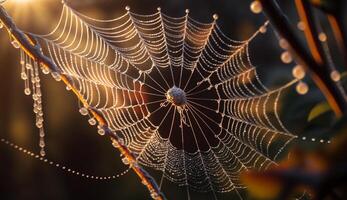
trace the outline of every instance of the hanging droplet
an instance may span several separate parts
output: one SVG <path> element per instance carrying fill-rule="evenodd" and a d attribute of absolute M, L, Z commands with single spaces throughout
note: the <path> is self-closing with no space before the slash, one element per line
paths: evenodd
<path fill-rule="evenodd" d="M 292 73 L 292 74 L 295 78 L 299 79 L 303 79 L 304 78 L 306 73 L 305 72 L 305 71 L 301 65 L 297 65 L 293 68 Z"/>
<path fill-rule="evenodd" d="M 153 199 L 157 199 L 158 198 L 158 194 L 157 193 L 153 191 L 154 192 L 150 192 L 152 193 L 150 194 Z"/>
<path fill-rule="evenodd" d="M 298 29 L 302 31 L 304 31 L 306 26 L 305 27 L 305 23 L 301 21 L 299 21 L 297 25 Z"/>
<path fill-rule="evenodd" d="M 218 15 L 216 14 L 214 14 L 213 17 L 214 20 L 218 20 Z"/>
<path fill-rule="evenodd" d="M 98 130 L 98 134 L 102 136 L 105 135 L 105 130 L 101 128 L 101 129 Z"/>
<path fill-rule="evenodd" d="M 125 8 L 128 12 L 130 10 L 130 6 L 126 6 Z"/>
<path fill-rule="evenodd" d="M 38 96 L 35 94 L 34 93 L 32 97 L 34 101 L 37 101 L 38 100 Z"/>
<path fill-rule="evenodd" d="M 259 30 L 261 34 L 262 33 L 263 34 L 267 32 L 267 28 L 264 24 L 263 26 L 261 26 Z"/>
<path fill-rule="evenodd" d="M 24 91 L 25 95 L 29 96 L 31 94 L 31 90 L 29 88 L 25 88 Z"/>
<path fill-rule="evenodd" d="M 36 127 L 38 128 L 42 128 L 43 126 L 42 121 L 41 123 L 40 121 L 36 123 Z"/>
<path fill-rule="evenodd" d="M 127 157 L 123 157 L 125 158 L 122 158 L 122 162 L 126 165 L 127 165 L 131 164 L 129 163 L 129 159 Z"/>
<path fill-rule="evenodd" d="M 13 47 L 17 49 L 20 48 L 20 45 L 18 41 L 16 40 L 14 40 L 10 43 L 14 46 Z"/>
<path fill-rule="evenodd" d="M 322 42 L 326 42 L 327 40 L 327 35 L 326 34 L 322 32 L 323 33 L 318 34 L 320 35 L 318 36 L 320 41 Z"/>
<path fill-rule="evenodd" d="M 262 12 L 262 6 L 260 2 L 256 0 L 252 2 L 250 6 L 251 11 L 256 14 L 260 14 L 258 13 Z"/>
<path fill-rule="evenodd" d="M 79 112 L 84 116 L 88 115 L 88 109 L 84 107 L 83 107 L 81 108 L 80 108 Z"/>
<path fill-rule="evenodd" d="M 0 28 L 1 30 L 4 26 L 2 22 L 0 22 Z"/>
<path fill-rule="evenodd" d="M 59 73 L 57 72 L 52 72 L 52 77 L 57 81 L 61 81 L 61 77 Z"/>
<path fill-rule="evenodd" d="M 47 74 L 51 73 L 50 72 L 49 68 L 45 67 L 42 67 L 42 70 L 43 74 L 47 75 Z"/>
<path fill-rule="evenodd" d="M 67 85 L 66 88 L 67 91 L 70 91 L 71 89 L 71 87 Z"/>
<path fill-rule="evenodd" d="M 288 64 L 292 62 L 293 60 L 291 54 L 287 51 L 283 52 L 281 55 L 281 59 L 283 63 Z"/>
<path fill-rule="evenodd" d="M 40 140 L 39 145 L 41 148 L 45 147 L 45 143 L 44 140 Z"/>
<path fill-rule="evenodd" d="M 28 63 L 24 66 L 26 66 L 26 69 L 32 69 L 32 65 L 29 63 Z"/>
<path fill-rule="evenodd" d="M 337 70 L 333 70 L 330 75 L 331 79 L 336 82 L 340 81 L 341 77 L 341 75 Z"/>
<path fill-rule="evenodd" d="M 297 94 L 304 95 L 308 92 L 309 88 L 307 84 L 304 82 L 300 81 L 297 85 L 296 87 L 296 91 L 299 93 Z"/>
<path fill-rule="evenodd" d="M 20 75 L 21 79 L 26 80 L 28 79 L 28 77 L 26 73 L 24 72 L 23 71 Z"/>
<path fill-rule="evenodd" d="M 90 125 L 94 126 L 94 124 L 95 126 L 97 122 L 95 118 L 90 118 L 88 121 Z"/>
<path fill-rule="evenodd" d="M 46 154 L 45 151 L 43 149 L 40 151 L 40 154 L 43 158 Z"/>

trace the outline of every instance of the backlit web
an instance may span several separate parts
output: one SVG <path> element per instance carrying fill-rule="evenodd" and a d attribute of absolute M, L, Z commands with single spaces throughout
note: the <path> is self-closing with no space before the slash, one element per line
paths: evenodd
<path fill-rule="evenodd" d="M 259 79 L 255 67 L 251 64 L 248 50 L 251 41 L 266 30 L 267 22 L 246 41 L 235 41 L 226 36 L 216 22 L 218 17 L 214 15 L 211 23 L 201 23 L 191 18 L 188 11 L 181 17 L 172 17 L 165 15 L 159 8 L 156 13 L 149 15 L 134 14 L 127 6 L 125 14 L 115 19 L 107 20 L 95 19 L 82 14 L 64 4 L 60 22 L 51 33 L 46 35 L 37 35 L 45 55 L 49 56 L 62 71 L 72 79 L 75 86 L 84 97 L 88 104 L 101 112 L 106 119 L 110 128 L 122 138 L 123 142 L 135 154 L 139 164 L 161 171 L 162 175 L 158 180 L 160 187 L 166 179 L 184 186 L 189 190 L 220 192 L 237 191 L 244 187 L 239 180 L 240 171 L 254 168 L 262 170 L 276 164 L 275 159 L 295 136 L 288 132 L 282 124 L 278 116 L 277 105 L 281 92 L 293 83 L 274 90 L 268 90 Z M 35 82 L 38 73 L 36 64 L 33 70 L 30 66 L 27 70 L 33 72 L 33 91 L 40 91 Z M 42 111 L 38 110 L 38 120 L 42 125 Z M 82 107 L 79 111 L 84 115 L 88 115 L 88 110 Z M 31 61 L 22 56 L 23 65 Z M 88 123 L 96 125 L 96 120 L 91 118 Z M 52 73 L 55 79 L 59 80 L 59 74 Z M 105 134 L 100 129 L 99 134 Z M 24 75 L 27 69 L 23 68 Z M 44 69 L 44 73 L 50 72 Z"/>

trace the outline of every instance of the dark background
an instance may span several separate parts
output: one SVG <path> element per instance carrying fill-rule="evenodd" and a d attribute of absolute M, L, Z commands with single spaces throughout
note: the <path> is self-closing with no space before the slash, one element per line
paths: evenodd
<path fill-rule="evenodd" d="M 118 179 L 110 181 L 90 180 L 70 174 L 41 162 L 0 143 L 0 199 L 53 199 L 150 199 L 146 189 L 132 171 Z M 55 81 L 49 76 L 42 76 L 43 101 L 45 117 L 47 152 L 47 158 L 83 172 L 103 176 L 109 176 L 123 171 L 126 167 L 121 163 L 119 154 L 112 146 L 109 140 L 96 134 L 96 128 L 89 126 L 87 119 L 79 114 L 77 100 L 73 94 L 66 91 L 63 84 Z M 86 14 L 99 18 L 106 18 L 115 17 L 123 13 L 126 5 L 130 6 L 133 12 L 148 14 L 155 12 L 159 5 L 165 13 L 174 16 L 182 16 L 186 8 L 190 8 L 192 17 L 200 21 L 210 21 L 214 12 L 219 15 L 219 24 L 231 38 L 240 40 L 248 38 L 266 19 L 262 14 L 254 15 L 249 8 L 250 0 L 221 0 L 217 1 L 207 0 L 97 0 L 69 0 L 70 6 Z M 32 99 L 23 94 L 24 87 L 20 77 L 19 52 L 12 48 L 7 33 L 2 29 L 0 33 L 0 137 L 7 139 L 34 152 L 39 152 L 38 141 L 38 131 L 35 127 L 34 118 L 32 111 Z M 304 96 L 297 95 L 292 88 L 286 91 L 280 104 L 282 118 L 289 129 L 296 135 L 328 139 L 326 132 L 333 120 L 330 112 L 322 119 L 309 124 L 307 120 L 307 114 L 313 106 L 323 100 L 322 96 L 308 79 L 310 90 L 308 94 Z M 295 63 L 287 65 L 282 64 L 280 60 L 281 49 L 279 48 L 276 36 L 270 27 L 267 33 L 255 39 L 251 44 L 250 53 L 264 83 L 271 88 L 275 88 L 292 79 L 291 70 Z M 15 0 L 9 0 L 5 5 L 19 27 L 24 30 L 36 33 L 47 33 L 57 24 L 62 6 L 59 0 L 29 0 L 25 3 L 20 3 Z M 185 199 L 184 189 L 166 181 L 162 190 L 169 199 Z M 294 25 L 298 22 L 293 8 L 292 1 L 281 1 L 282 6 L 289 15 Z M 210 199 L 211 195 L 191 193 L 193 198 Z M 232 194 L 220 195 L 221 199 L 232 199 Z M 157 173 L 153 172 L 154 177 L 158 178 Z"/>

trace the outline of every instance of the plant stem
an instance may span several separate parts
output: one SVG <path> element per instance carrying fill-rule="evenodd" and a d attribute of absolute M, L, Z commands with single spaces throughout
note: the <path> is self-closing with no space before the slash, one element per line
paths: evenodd
<path fill-rule="evenodd" d="M 74 85 L 69 77 L 63 74 L 61 70 L 57 67 L 53 61 L 42 53 L 39 44 L 35 42 L 34 37 L 29 35 L 24 34 L 15 24 L 12 19 L 8 14 L 3 6 L 0 6 L 0 20 L 4 26 L 7 30 L 11 38 L 19 43 L 21 49 L 31 58 L 40 64 L 41 67 L 49 68 L 52 72 L 56 72 L 60 74 L 63 82 L 70 88 L 81 102 L 89 111 L 98 122 L 100 126 L 104 129 L 106 135 L 108 135 L 113 141 L 117 143 L 117 147 L 121 154 L 128 159 L 131 168 L 138 176 L 150 192 L 152 198 L 158 200 L 163 200 L 167 198 L 161 193 L 160 189 L 152 176 L 144 169 L 139 165 L 138 165 L 135 157 L 128 148 L 124 144 L 120 142 L 119 136 L 109 128 L 107 123 L 101 112 L 94 108 L 88 105 L 87 101 L 85 100 L 83 96 Z"/>
<path fill-rule="evenodd" d="M 327 67 L 315 61 L 305 47 L 301 42 L 299 38 L 294 32 L 286 16 L 285 16 L 275 0 L 258 0 L 262 5 L 264 11 L 271 23 L 275 28 L 278 33 L 289 43 L 290 50 L 294 55 L 297 60 L 310 74 L 313 80 L 317 86 L 323 93 L 334 112 L 337 117 L 341 117 L 347 110 L 347 102 L 344 95 L 341 90 L 337 87 L 336 83 L 330 78 L 330 73 L 325 72 Z"/>
<path fill-rule="evenodd" d="M 347 67 L 347 45 L 346 34 L 344 29 L 343 22 L 341 14 L 328 14 L 328 20 L 333 31 L 335 38 L 335 39 L 340 50 L 341 51 L 345 66 L 346 69 Z"/>

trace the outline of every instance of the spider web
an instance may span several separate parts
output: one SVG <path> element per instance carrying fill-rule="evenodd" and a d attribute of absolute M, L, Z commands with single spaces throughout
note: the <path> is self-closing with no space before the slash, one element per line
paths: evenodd
<path fill-rule="evenodd" d="M 52 59 L 62 72 L 73 80 L 74 85 L 84 97 L 90 106 L 100 111 L 106 119 L 110 128 L 122 138 L 123 142 L 134 154 L 139 164 L 161 171 L 160 188 L 166 179 L 187 187 L 188 196 L 190 188 L 198 191 L 226 192 L 235 191 L 241 197 L 238 190 L 244 187 L 238 178 L 241 171 L 251 169 L 263 170 L 275 164 L 275 160 L 289 142 L 296 137 L 285 128 L 279 118 L 277 106 L 282 91 L 292 85 L 294 81 L 274 90 L 268 90 L 260 80 L 249 56 L 249 44 L 256 37 L 261 34 L 268 24 L 267 22 L 246 41 L 235 41 L 226 36 L 216 22 L 218 17 L 214 15 L 211 23 L 202 23 L 191 18 L 188 9 L 182 17 L 169 17 L 159 9 L 155 14 L 143 15 L 132 12 L 127 6 L 125 14 L 117 18 L 109 20 L 100 20 L 84 15 L 64 4 L 61 17 L 55 29 L 47 35 L 37 35 L 43 52 Z M 180 88 L 186 93 L 187 103 L 183 106 L 177 106 L 167 101 L 167 91 L 174 86 Z M 82 107 L 79 112 L 87 116 L 88 110 Z M 97 120 L 91 118 L 88 123 L 95 125 Z M 58 81 L 59 74 L 51 73 Z M 23 63 L 32 61 L 22 58 Z"/>

